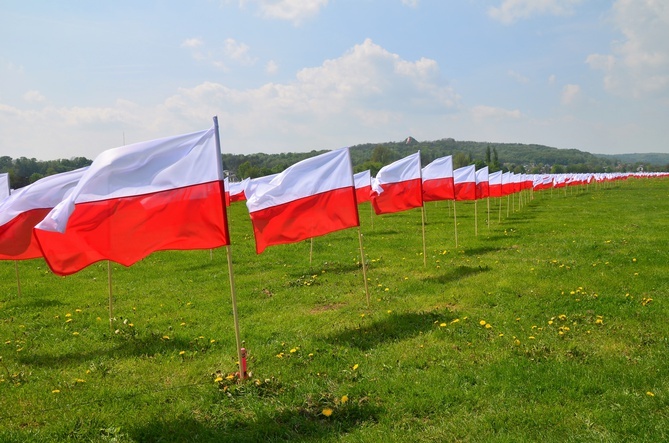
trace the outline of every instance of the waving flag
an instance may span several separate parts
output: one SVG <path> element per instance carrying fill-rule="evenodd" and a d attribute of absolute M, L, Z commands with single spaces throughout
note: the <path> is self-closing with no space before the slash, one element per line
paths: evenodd
<path fill-rule="evenodd" d="M 476 184 L 476 199 L 481 199 L 486 198 L 490 196 L 489 187 L 489 172 L 488 166 L 486 166 L 475 172 Z"/>
<path fill-rule="evenodd" d="M 508 195 L 513 194 L 514 191 L 513 174 L 512 172 L 504 172 L 502 175 L 502 195 L 504 196 Z"/>
<path fill-rule="evenodd" d="M 418 152 L 381 168 L 372 183 L 372 189 L 371 200 L 376 214 L 392 213 L 406 210 L 417 207 L 421 207 L 423 203 L 422 196 L 422 188 L 420 154 Z"/>
<path fill-rule="evenodd" d="M 423 201 L 452 200 L 455 198 L 452 160 L 452 156 L 447 156 L 436 159 L 422 169 L 422 177 Z"/>
<path fill-rule="evenodd" d="M 476 180 L 475 165 L 470 165 L 456 169 L 453 173 L 454 177 L 455 200 L 476 200 Z"/>
<path fill-rule="evenodd" d="M 370 170 L 366 170 L 361 172 L 354 175 L 354 179 L 356 192 L 356 198 L 358 204 L 365 202 L 370 201 L 371 197 L 371 177 Z"/>
<path fill-rule="evenodd" d="M 502 197 L 502 177 L 503 171 L 497 171 L 489 174 L 489 193 L 490 197 Z"/>
<path fill-rule="evenodd" d="M 85 172 L 74 189 L 34 229 L 45 259 L 54 273 L 61 275 L 72 274 L 95 262 L 106 259 L 128 266 L 157 250 L 178 249 L 207 249 L 230 244 L 225 209 L 221 158 L 216 141 L 217 126 L 208 130 L 124 146 L 106 151 L 99 155 Z"/>
<path fill-rule="evenodd" d="M 351 227 L 359 226 L 359 222 L 351 162 L 348 149 L 346 148 L 323 154 L 298 162 L 270 179 L 264 178 L 252 180 L 246 188 L 247 204 L 255 234 L 256 248 L 258 254 L 269 246 L 296 242 Z"/>
<path fill-rule="evenodd" d="M 245 201 L 246 199 L 245 190 L 246 186 L 250 179 L 246 178 L 240 182 L 233 182 L 229 183 L 226 189 L 229 193 L 229 198 L 230 202 Z"/>
<path fill-rule="evenodd" d="M 33 234 L 33 228 L 65 197 L 66 193 L 74 188 L 86 169 L 82 168 L 77 170 L 45 177 L 29 185 L 14 191 L 14 193 L 0 203 L 0 260 L 21 260 L 41 257 L 42 253 L 36 239 Z"/>

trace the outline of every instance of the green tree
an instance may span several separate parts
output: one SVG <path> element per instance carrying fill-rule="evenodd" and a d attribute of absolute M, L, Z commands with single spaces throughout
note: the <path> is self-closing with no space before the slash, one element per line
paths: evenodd
<path fill-rule="evenodd" d="M 452 159 L 453 163 L 453 168 L 455 169 L 466 166 L 472 163 L 471 160 L 469 153 L 459 152 L 458 152 L 454 154 Z"/>

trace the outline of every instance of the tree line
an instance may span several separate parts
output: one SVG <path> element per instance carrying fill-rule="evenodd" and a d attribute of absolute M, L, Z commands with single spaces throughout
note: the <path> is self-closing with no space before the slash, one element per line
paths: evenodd
<path fill-rule="evenodd" d="M 363 144 L 350 147 L 351 158 L 355 172 L 370 170 L 374 176 L 381 167 L 420 150 L 422 164 L 426 165 L 437 158 L 452 155 L 454 168 L 475 164 L 478 169 L 488 165 L 490 172 L 502 170 L 517 173 L 544 173 L 633 172 L 641 169 L 652 172 L 669 170 L 669 165 L 660 165 L 647 161 L 643 162 L 638 160 L 659 159 L 649 154 L 645 157 L 626 155 L 617 156 L 597 155 L 575 149 L 560 149 L 536 144 L 496 143 L 465 141 L 457 141 L 452 138 L 420 142 L 410 137 L 403 141 Z M 272 154 L 259 153 L 249 154 L 222 154 L 223 168 L 231 179 L 255 178 L 281 172 L 293 164 L 310 157 L 326 152 L 325 150 L 300 152 Z M 0 173 L 9 172 L 11 188 L 16 189 L 28 185 L 43 177 L 80 168 L 91 164 L 92 160 L 82 157 L 44 161 L 22 157 L 13 159 L 4 155 L 0 160 Z"/>

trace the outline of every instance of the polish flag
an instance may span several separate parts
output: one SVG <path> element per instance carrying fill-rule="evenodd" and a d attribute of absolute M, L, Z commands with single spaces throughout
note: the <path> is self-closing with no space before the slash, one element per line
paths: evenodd
<path fill-rule="evenodd" d="M 422 169 L 423 201 L 452 200 L 455 198 L 452 160 L 452 156 L 448 155 L 434 160 Z"/>
<path fill-rule="evenodd" d="M 454 178 L 455 200 L 459 201 L 462 200 L 476 200 L 476 180 L 475 165 L 464 166 L 453 171 Z"/>
<path fill-rule="evenodd" d="M 155 251 L 173 249 L 208 249 L 230 244 L 224 198 L 224 186 L 220 153 L 217 143 L 217 125 L 208 130 L 129 145 L 105 151 L 99 155 L 85 172 L 74 189 L 36 226 L 34 231 L 45 259 L 53 272 L 59 275 L 72 274 L 95 262 L 108 259 L 128 267 Z"/>
<path fill-rule="evenodd" d="M 251 180 L 246 189 L 247 205 L 253 226 L 256 244 L 256 251 L 259 255 L 268 246 L 291 243 L 330 233 L 342 229 L 359 226 L 359 222 L 351 162 L 348 147 L 323 154 L 298 162 L 267 181 L 266 178 Z"/>
<path fill-rule="evenodd" d="M 549 174 L 545 174 L 543 175 L 535 175 L 533 183 L 533 188 L 535 191 L 549 189 L 553 186 L 553 176 Z"/>
<path fill-rule="evenodd" d="M 489 191 L 490 197 L 502 197 L 502 177 L 503 171 L 497 171 L 489 174 Z"/>
<path fill-rule="evenodd" d="M 476 199 L 481 199 L 486 198 L 490 196 L 489 187 L 489 170 L 488 166 L 486 166 L 476 171 L 475 175 L 476 181 Z"/>
<path fill-rule="evenodd" d="M 29 185 L 14 191 L 11 195 L 0 203 L 0 260 L 21 260 L 43 257 L 38 243 L 33 233 L 33 229 L 65 196 L 70 191 L 74 188 L 83 174 L 86 168 L 76 170 L 45 177 Z"/>
<path fill-rule="evenodd" d="M 356 192 L 356 198 L 358 204 L 365 202 L 370 201 L 371 187 L 371 177 L 370 170 L 366 170 L 361 172 L 354 175 L 354 179 Z"/>
<path fill-rule="evenodd" d="M 245 190 L 246 186 L 250 179 L 246 178 L 240 182 L 233 182 L 229 183 L 226 189 L 229 193 L 230 202 L 245 201 L 246 199 Z"/>
<path fill-rule="evenodd" d="M 423 206 L 420 151 L 381 168 L 372 182 L 372 190 L 371 199 L 376 215 L 381 214 L 398 212 Z"/>
<path fill-rule="evenodd" d="M 514 193 L 513 186 L 514 186 L 513 181 L 512 173 L 510 172 L 504 172 L 502 175 L 502 196 L 506 196 Z"/>

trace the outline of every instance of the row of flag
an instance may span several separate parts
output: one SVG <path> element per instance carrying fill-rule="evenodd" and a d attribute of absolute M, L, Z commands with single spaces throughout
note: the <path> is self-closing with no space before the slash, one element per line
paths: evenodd
<path fill-rule="evenodd" d="M 102 152 L 89 167 L 43 178 L 0 199 L 0 260 L 19 260 L 43 257 L 53 272 L 59 275 L 69 275 L 101 260 L 109 260 L 128 266 L 158 250 L 210 249 L 230 244 L 226 207 L 233 202 L 245 200 L 253 227 L 257 254 L 269 246 L 296 242 L 359 225 L 358 204 L 370 201 L 376 214 L 386 214 L 423 206 L 424 202 L 443 200 L 472 200 L 509 195 L 526 189 L 538 190 L 628 178 L 631 174 L 516 174 L 500 171 L 489 174 L 487 166 L 476 171 L 474 165 L 453 169 L 451 156 L 441 157 L 422 168 L 419 151 L 382 168 L 373 178 L 368 170 L 354 175 L 348 148 L 331 151 L 295 164 L 278 174 L 231 183 L 223 179 L 217 124 L 208 130 L 124 146 Z M 0 191 L 6 178 L 0 175 Z M 641 174 L 646 177 L 667 174 Z"/>

